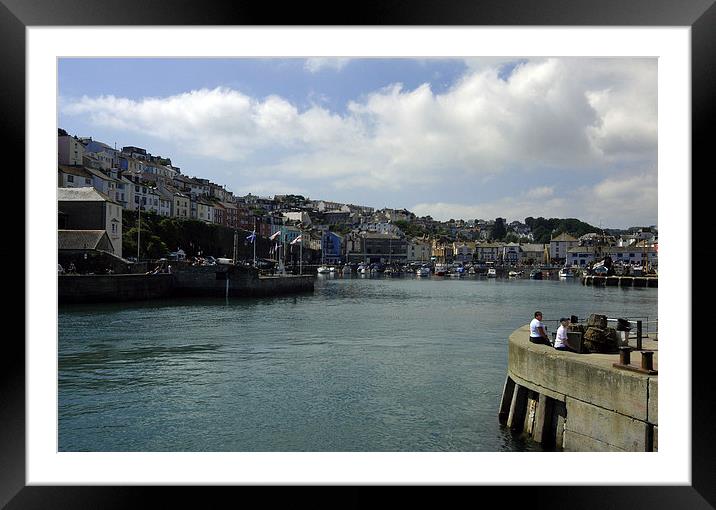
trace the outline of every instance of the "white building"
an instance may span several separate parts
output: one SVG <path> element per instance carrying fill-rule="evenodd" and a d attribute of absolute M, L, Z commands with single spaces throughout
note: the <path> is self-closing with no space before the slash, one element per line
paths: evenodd
<path fill-rule="evenodd" d="M 551 239 L 550 240 L 550 256 L 552 260 L 566 260 L 568 252 L 568 250 L 579 245 L 579 240 L 568 234 L 563 233 L 556 237 Z"/>
<path fill-rule="evenodd" d="M 61 165 L 83 165 L 83 157 L 85 152 L 84 147 L 80 141 L 69 135 L 58 136 L 58 163 Z"/>
<path fill-rule="evenodd" d="M 429 241 L 420 239 L 413 239 L 407 243 L 407 260 L 410 262 L 426 262 L 430 261 L 432 246 Z"/>

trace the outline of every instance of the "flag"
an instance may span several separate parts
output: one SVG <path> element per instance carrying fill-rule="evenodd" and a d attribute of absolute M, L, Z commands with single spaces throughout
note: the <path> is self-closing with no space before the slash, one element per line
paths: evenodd
<path fill-rule="evenodd" d="M 249 240 L 250 242 L 254 242 L 255 238 L 256 238 L 256 234 L 255 229 L 250 235 L 246 237 L 246 240 Z"/>
<path fill-rule="evenodd" d="M 298 242 L 302 242 L 302 235 L 300 235 L 294 239 L 290 244 L 292 245 L 298 243 Z"/>
<path fill-rule="evenodd" d="M 270 240 L 274 240 L 275 238 L 281 234 L 281 231 L 278 231 L 269 237 Z"/>

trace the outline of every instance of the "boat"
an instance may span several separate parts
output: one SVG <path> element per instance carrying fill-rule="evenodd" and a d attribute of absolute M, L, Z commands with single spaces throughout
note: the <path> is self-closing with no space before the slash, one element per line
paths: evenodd
<path fill-rule="evenodd" d="M 447 266 L 439 263 L 435 265 L 435 269 L 434 272 L 435 276 L 445 276 L 447 272 Z"/>
<path fill-rule="evenodd" d="M 558 274 L 560 278 L 570 278 L 574 277 L 574 275 L 570 267 L 564 267 L 560 269 Z"/>
<path fill-rule="evenodd" d="M 512 271 L 509 271 L 508 276 L 510 278 L 517 278 L 521 276 L 522 276 L 523 272 L 521 271 L 517 272 L 519 271 L 510 270 Z"/>
<path fill-rule="evenodd" d="M 328 272 L 330 273 L 334 273 L 336 272 L 336 268 L 333 266 L 329 266 L 328 268 Z"/>
<path fill-rule="evenodd" d="M 542 270 L 540 269 L 535 269 L 530 272 L 530 279 L 537 279 L 541 280 L 543 276 L 542 274 Z"/>
<path fill-rule="evenodd" d="M 416 269 L 415 273 L 417 277 L 426 277 L 430 275 L 430 268 L 426 267 L 423 266 Z"/>
<path fill-rule="evenodd" d="M 329 267 L 322 265 L 318 267 L 317 272 L 319 274 L 326 274 L 330 272 L 330 271 Z"/>
<path fill-rule="evenodd" d="M 489 268 L 487 272 L 487 277 L 490 278 L 496 278 L 496 269 L 494 268 Z"/>
<path fill-rule="evenodd" d="M 365 274 L 369 273 L 369 267 L 362 263 L 360 263 L 357 268 L 357 272 L 360 274 Z"/>

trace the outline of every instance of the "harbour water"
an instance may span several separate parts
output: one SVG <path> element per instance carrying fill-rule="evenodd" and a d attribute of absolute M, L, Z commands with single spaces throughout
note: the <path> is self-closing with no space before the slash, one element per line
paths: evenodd
<path fill-rule="evenodd" d="M 59 311 L 59 451 L 509 451 L 542 450 L 539 445 L 519 439 L 498 424 L 497 414 L 507 367 L 507 338 L 515 329 L 528 323 L 537 309 L 542 310 L 550 331 L 556 330 L 558 317 L 576 315 L 581 319 L 594 312 L 614 317 L 657 319 L 657 288 L 584 287 L 578 280 L 489 279 L 482 277 L 445 278 L 320 276 L 313 294 L 271 298 L 183 299 L 114 304 L 62 305 Z"/>

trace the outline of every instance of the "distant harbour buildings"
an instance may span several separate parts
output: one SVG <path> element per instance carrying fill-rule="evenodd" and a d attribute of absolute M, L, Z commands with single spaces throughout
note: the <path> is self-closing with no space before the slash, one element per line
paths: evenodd
<path fill-rule="evenodd" d="M 253 232 L 266 241 L 262 247 L 261 257 L 272 258 L 292 252 L 285 247 L 282 252 L 276 245 L 288 246 L 301 235 L 305 257 L 332 264 L 370 262 L 399 264 L 433 261 L 444 263 L 493 263 L 511 265 L 555 264 L 586 267 L 607 256 L 619 264 L 658 266 L 658 233 L 655 226 L 628 229 L 612 235 L 574 219 L 569 219 L 564 228 L 548 231 L 553 219 L 527 218 L 525 222 L 483 219 L 436 220 L 429 216 L 419 217 L 407 209 L 377 208 L 293 195 L 258 196 L 250 193 L 240 197 L 224 186 L 199 176 L 190 177 L 165 156 L 154 155 L 145 148 L 134 146 L 114 147 L 90 137 L 72 136 L 60 129 L 58 133 L 58 227 L 63 230 L 105 230 L 115 255 L 122 257 L 122 212 L 127 211 L 184 221 L 193 220 L 234 230 Z M 267 238 L 279 232 L 279 236 L 269 243 Z"/>

